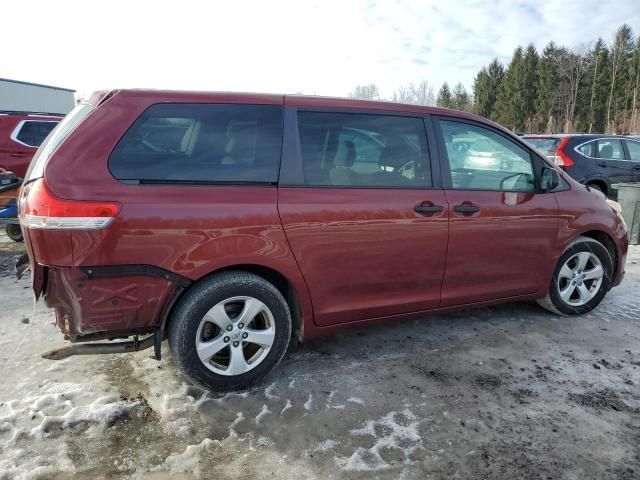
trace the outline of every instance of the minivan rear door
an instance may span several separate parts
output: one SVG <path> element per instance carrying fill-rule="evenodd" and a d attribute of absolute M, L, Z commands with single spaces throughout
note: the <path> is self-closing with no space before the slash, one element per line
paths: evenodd
<path fill-rule="evenodd" d="M 340 110 L 309 110 L 287 107 L 285 115 L 285 143 L 278 195 L 279 213 L 290 245 L 307 283 L 313 304 L 315 323 L 322 326 L 390 316 L 437 308 L 440 302 L 440 291 L 445 264 L 448 232 L 448 206 L 443 192 L 438 183 L 439 172 L 432 170 L 424 118 L 418 115 Z"/>

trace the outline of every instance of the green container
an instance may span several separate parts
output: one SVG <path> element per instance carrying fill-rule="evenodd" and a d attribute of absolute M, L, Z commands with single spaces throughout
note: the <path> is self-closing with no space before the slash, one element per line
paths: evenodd
<path fill-rule="evenodd" d="M 620 204 L 622 208 L 622 215 L 630 231 L 630 244 L 640 244 L 640 183 L 621 183 L 614 186 L 618 192 L 618 196 L 617 200 Z"/>

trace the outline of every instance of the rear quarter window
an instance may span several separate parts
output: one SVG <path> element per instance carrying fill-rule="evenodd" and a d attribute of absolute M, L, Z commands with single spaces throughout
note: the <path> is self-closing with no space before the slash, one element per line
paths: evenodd
<path fill-rule="evenodd" d="M 577 151 L 583 155 L 588 157 L 595 158 L 595 141 L 591 141 L 586 143 L 585 143 L 577 147 L 576 148 Z"/>
<path fill-rule="evenodd" d="M 119 142 L 109 158 L 109 168 L 113 176 L 120 180 L 159 182 L 189 182 L 193 183 L 228 182 L 275 183 L 278 177 L 282 140 L 282 110 L 280 106 L 261 105 L 192 104 L 158 104 L 150 107 L 136 120 Z"/>

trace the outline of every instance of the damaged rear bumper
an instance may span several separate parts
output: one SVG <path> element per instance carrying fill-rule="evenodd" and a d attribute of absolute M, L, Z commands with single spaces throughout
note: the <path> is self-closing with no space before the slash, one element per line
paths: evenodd
<path fill-rule="evenodd" d="M 36 263 L 33 274 L 43 279 L 37 281 L 34 277 L 34 292 L 42 291 L 47 306 L 55 310 L 57 327 L 73 342 L 92 340 L 103 338 L 109 339 L 154 332 L 162 327 L 175 293 L 190 284 L 190 280 L 159 268 L 146 265 L 134 265 L 99 267 L 46 267 Z"/>

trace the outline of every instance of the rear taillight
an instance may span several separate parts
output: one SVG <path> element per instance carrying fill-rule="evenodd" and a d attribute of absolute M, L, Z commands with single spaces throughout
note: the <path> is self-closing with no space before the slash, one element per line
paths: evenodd
<path fill-rule="evenodd" d="M 554 162 L 558 165 L 562 167 L 570 167 L 575 165 L 575 163 L 567 154 L 564 150 L 564 148 L 569 141 L 569 137 L 563 137 L 558 147 L 554 158 Z"/>
<path fill-rule="evenodd" d="M 25 227 L 35 229 L 63 229 L 86 230 L 101 229 L 107 227 L 119 213 L 120 207 L 118 203 L 108 202 L 80 201 L 60 199 L 52 194 L 47 187 L 44 179 L 39 179 L 24 186 L 20 194 L 19 211 L 20 222 Z"/>

